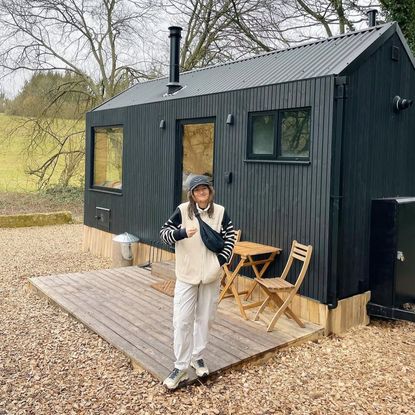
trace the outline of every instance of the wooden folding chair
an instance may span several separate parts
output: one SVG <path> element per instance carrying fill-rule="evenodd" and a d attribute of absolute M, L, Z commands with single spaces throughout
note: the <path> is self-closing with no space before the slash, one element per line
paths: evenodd
<path fill-rule="evenodd" d="M 284 313 L 295 320 L 299 326 L 304 328 L 305 326 L 301 320 L 296 316 L 289 306 L 300 287 L 303 281 L 310 262 L 312 251 L 312 246 L 310 245 L 306 246 L 294 240 L 287 263 L 280 277 L 276 278 L 256 279 L 257 282 L 266 293 L 267 295 L 256 314 L 254 320 L 258 320 L 261 313 L 265 308 L 267 304 L 271 301 L 277 305 L 278 309 L 268 324 L 267 331 L 271 331 L 280 317 Z M 285 281 L 295 259 L 303 263 L 296 281 L 293 285 L 292 283 Z M 288 295 L 285 300 L 280 297 L 279 293 L 284 293 Z"/>

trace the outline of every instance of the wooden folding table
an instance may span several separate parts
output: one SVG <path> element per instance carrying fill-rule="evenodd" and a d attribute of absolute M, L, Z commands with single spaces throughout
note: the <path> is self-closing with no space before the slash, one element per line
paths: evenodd
<path fill-rule="evenodd" d="M 241 302 L 240 295 L 246 293 L 245 301 L 247 300 L 252 293 L 257 283 L 254 279 L 251 289 L 247 292 L 239 293 L 235 284 L 235 280 L 241 268 L 248 266 L 252 268 L 257 278 L 261 278 L 264 273 L 276 256 L 278 254 L 282 251 L 280 248 L 247 241 L 240 241 L 235 244 L 234 253 L 234 257 L 239 256 L 240 259 L 234 270 L 230 270 L 229 265 L 224 265 L 224 269 L 226 276 L 226 283 L 220 294 L 219 301 L 222 301 L 226 294 L 230 292 L 237 302 L 242 317 L 247 320 L 245 309 L 250 308 L 257 305 L 248 304 L 244 306 Z M 259 255 L 268 255 L 268 257 L 264 259 L 254 259 L 254 257 Z M 262 268 L 258 269 L 258 265 L 262 265 Z"/>

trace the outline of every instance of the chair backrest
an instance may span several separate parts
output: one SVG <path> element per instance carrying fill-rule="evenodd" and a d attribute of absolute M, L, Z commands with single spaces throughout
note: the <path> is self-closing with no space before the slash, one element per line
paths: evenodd
<path fill-rule="evenodd" d="M 295 259 L 297 260 L 303 263 L 303 264 L 299 273 L 296 282 L 293 284 L 297 287 L 300 286 L 304 278 L 309 265 L 313 249 L 311 245 L 306 246 L 294 240 L 292 244 L 291 250 L 286 265 L 280 278 L 285 280 Z"/>

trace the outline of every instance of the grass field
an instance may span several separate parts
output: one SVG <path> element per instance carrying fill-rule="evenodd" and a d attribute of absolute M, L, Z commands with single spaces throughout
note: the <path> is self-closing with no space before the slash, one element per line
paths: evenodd
<path fill-rule="evenodd" d="M 0 192 L 32 192 L 37 190 L 37 178 L 26 173 L 30 156 L 27 150 L 32 126 L 28 123 L 24 125 L 27 120 L 21 117 L 16 117 L 0 114 Z M 52 138 L 36 149 L 36 152 L 32 158 L 38 165 L 46 160 L 53 150 L 53 140 Z M 76 187 L 83 185 L 83 162 L 81 162 L 81 166 L 69 184 Z M 63 159 L 58 165 L 51 184 L 58 184 L 60 175 L 66 165 Z M 64 130 L 69 128 L 71 122 L 64 120 L 58 121 L 58 128 Z"/>

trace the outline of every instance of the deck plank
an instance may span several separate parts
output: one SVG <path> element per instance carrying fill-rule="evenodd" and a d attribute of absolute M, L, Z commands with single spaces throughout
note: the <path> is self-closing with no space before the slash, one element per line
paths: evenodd
<path fill-rule="evenodd" d="M 172 317 L 173 311 L 173 298 L 153 289 L 150 284 L 164 280 L 147 270 L 136 267 L 122 268 L 31 278 L 30 283 L 33 288 L 69 313 L 129 357 L 133 362 L 151 373 L 160 380 L 164 379 L 172 368 L 174 359 L 172 347 L 173 343 Z M 220 303 L 216 320 L 211 332 L 206 358 L 212 373 L 265 355 L 282 347 L 308 339 L 323 336 L 323 328 L 307 321 L 305 329 L 300 328 L 293 322 L 284 317 L 277 323 L 276 330 L 270 333 L 266 332 L 264 323 L 243 320 L 240 316 L 236 304 L 230 298 Z M 190 382 L 196 379 L 194 371 L 189 370 Z"/>

